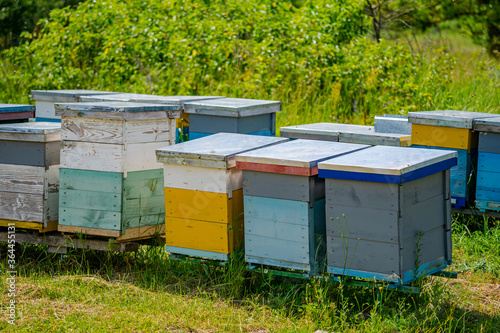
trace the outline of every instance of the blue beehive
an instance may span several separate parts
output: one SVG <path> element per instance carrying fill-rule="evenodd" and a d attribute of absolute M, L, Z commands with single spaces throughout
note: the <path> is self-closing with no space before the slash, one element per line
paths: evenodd
<path fill-rule="evenodd" d="M 248 263 L 303 270 L 314 273 L 323 270 L 323 262 L 325 255 L 325 216 L 324 181 L 317 176 L 317 163 L 334 156 L 338 156 L 369 147 L 365 145 L 321 141 L 303 140 L 299 139 L 274 146 L 258 149 L 254 151 L 238 154 L 236 158 L 237 168 L 243 170 L 243 182 L 245 229 L 245 258 Z"/>
<path fill-rule="evenodd" d="M 276 101 L 236 98 L 221 98 L 219 99 L 207 100 L 196 102 L 184 103 L 184 111 L 189 114 L 190 123 L 189 138 L 191 140 L 221 132 L 271 136 L 275 135 L 276 112 L 281 112 L 281 102 Z"/>
<path fill-rule="evenodd" d="M 478 157 L 477 176 L 476 199 L 476 207 L 482 211 L 492 210 L 493 211 L 500 211 L 500 116 L 495 117 L 479 119 L 475 121 L 474 130 L 479 132 Z"/>
<path fill-rule="evenodd" d="M 31 105 L 9 104 L 0 104 L 0 123 L 25 122 L 29 120 L 29 118 L 33 118 L 34 116 L 35 107 Z"/>
<path fill-rule="evenodd" d="M 319 163 L 319 177 L 325 178 L 327 259 L 328 273 L 385 281 L 398 284 L 405 284 L 414 280 L 417 276 L 429 274 L 442 270 L 451 262 L 451 209 L 449 185 L 449 168 L 455 166 L 457 153 L 425 149 L 410 149 L 397 147 L 377 146 L 330 159 Z"/>

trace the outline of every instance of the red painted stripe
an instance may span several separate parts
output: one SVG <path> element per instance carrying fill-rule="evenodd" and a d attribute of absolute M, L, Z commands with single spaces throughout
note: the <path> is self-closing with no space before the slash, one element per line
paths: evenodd
<path fill-rule="evenodd" d="M 23 112 L 14 112 L 0 113 L 0 120 L 22 120 L 30 118 L 34 118 L 34 111 L 27 111 Z"/>
<path fill-rule="evenodd" d="M 318 174 L 318 167 L 314 166 L 313 168 L 299 167 L 266 164 L 246 162 L 236 162 L 236 166 L 238 169 L 264 172 L 285 174 L 305 176 L 310 176 Z"/>

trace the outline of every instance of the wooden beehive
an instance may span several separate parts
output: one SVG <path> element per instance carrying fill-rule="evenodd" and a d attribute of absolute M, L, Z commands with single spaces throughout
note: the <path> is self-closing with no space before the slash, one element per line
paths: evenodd
<path fill-rule="evenodd" d="M 287 141 L 283 138 L 257 136 L 229 133 L 221 133 L 157 150 L 157 158 L 158 162 L 164 163 L 165 205 L 166 218 L 165 223 L 166 250 L 172 253 L 221 260 L 228 260 L 234 251 L 243 248 L 243 205 L 242 172 L 236 168 L 235 155 L 242 152 Z"/>
<path fill-rule="evenodd" d="M 217 99 L 185 103 L 184 108 L 185 112 L 190 115 L 189 132 L 189 139 L 191 140 L 221 132 L 248 134 L 266 136 L 275 136 L 275 131 L 276 113 L 281 111 L 281 102 L 251 99 L 233 98 L 221 98 Z"/>
<path fill-rule="evenodd" d="M 36 108 L 35 113 L 36 121 L 41 121 L 60 122 L 60 116 L 56 116 L 54 104 L 57 103 L 70 103 L 81 102 L 80 97 L 86 95 L 97 95 L 114 94 L 111 92 L 98 91 L 88 90 L 31 90 L 31 98 L 37 102 L 35 104 Z"/>
<path fill-rule="evenodd" d="M 81 98 L 81 102 L 112 101 L 132 102 L 149 103 L 159 104 L 176 105 L 181 109 L 183 109 L 185 103 L 222 98 L 221 96 L 163 96 L 142 94 L 124 93 L 119 93 L 121 94 L 83 96 Z M 180 142 L 187 141 L 189 133 L 189 114 L 183 111 L 181 117 L 177 119 L 176 126 L 177 127 L 176 134 L 176 143 Z"/>
<path fill-rule="evenodd" d="M 338 275 L 344 275 L 404 284 L 411 282 L 418 276 L 429 274 L 442 270 L 451 262 L 451 207 L 449 185 L 449 169 L 456 164 L 456 152 L 449 152 L 427 149 L 378 146 L 330 159 L 319 163 L 319 177 L 325 178 L 327 253 L 328 272 Z"/>
<path fill-rule="evenodd" d="M 382 116 L 375 116 L 374 122 L 374 126 L 375 132 L 380 133 L 395 133 L 402 134 L 411 135 L 411 131 L 412 125 L 408 120 L 408 116 L 387 114 Z"/>
<path fill-rule="evenodd" d="M 313 273 L 323 271 L 325 254 L 325 213 L 324 180 L 317 177 L 317 163 L 322 160 L 370 147 L 365 145 L 299 139 L 277 145 L 236 155 L 237 168 L 243 170 L 243 182 L 245 229 L 245 260 L 249 263 L 304 270 Z"/>
<path fill-rule="evenodd" d="M 489 118 L 484 118 L 476 120 L 474 126 L 474 130 L 479 132 L 478 155 L 476 198 L 475 206 L 479 209 L 484 212 L 489 210 L 494 211 L 500 211 L 500 116 Z"/>
<path fill-rule="evenodd" d="M 339 142 L 364 144 L 375 145 L 406 146 L 410 146 L 410 136 L 405 134 L 383 133 L 376 133 L 373 126 L 345 124 L 331 123 L 317 123 L 313 124 L 308 124 L 284 127 L 280 128 L 280 136 L 292 139 L 300 139 L 321 140 Z"/>
<path fill-rule="evenodd" d="M 162 233 L 164 221 L 163 166 L 156 162 L 155 149 L 174 144 L 175 138 L 175 119 L 179 117 L 181 112 L 177 106 L 116 102 L 96 102 L 90 103 L 56 104 L 56 114 L 62 117 L 62 146 L 61 150 L 59 231 L 71 233 L 80 232 L 90 235 L 113 237 L 119 241 L 149 238 L 158 233 Z"/>
<path fill-rule="evenodd" d="M 412 146 L 418 147 L 435 147 L 443 150 L 452 149 L 458 151 L 459 161 L 457 166 L 451 169 L 452 204 L 454 208 L 460 209 L 465 207 L 474 200 L 474 192 L 476 180 L 476 175 L 478 135 L 473 129 L 473 124 L 476 119 L 491 117 L 492 114 L 462 111 L 452 111 L 447 110 L 443 111 L 409 112 L 409 120 L 412 124 Z"/>
<path fill-rule="evenodd" d="M 25 122 L 29 120 L 30 118 L 34 118 L 35 110 L 35 106 L 30 105 L 10 104 L 0 104 L 0 123 L 14 123 Z"/>
<path fill-rule="evenodd" d="M 0 226 L 7 226 L 13 221 L 18 228 L 36 229 L 42 232 L 56 230 L 58 217 L 58 178 L 60 155 L 61 133 L 60 124 L 27 122 L 14 124 L 0 124 Z"/>

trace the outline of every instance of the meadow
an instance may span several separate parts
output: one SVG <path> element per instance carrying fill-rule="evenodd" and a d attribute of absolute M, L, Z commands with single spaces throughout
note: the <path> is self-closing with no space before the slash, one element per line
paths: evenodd
<path fill-rule="evenodd" d="M 284 108 L 277 118 L 277 127 L 321 121 L 372 124 L 374 115 L 387 113 L 404 114 L 410 111 L 450 109 L 500 113 L 500 69 L 498 61 L 490 57 L 483 48 L 456 31 L 428 32 L 415 38 L 410 35 L 374 43 L 369 36 L 369 22 L 359 17 L 362 9 L 351 2 L 345 11 L 335 8 L 322 11 L 305 8 L 300 11 L 279 2 L 245 3 L 245 10 L 254 10 L 253 21 L 243 30 L 239 29 L 246 16 L 231 0 L 223 9 L 216 7 L 211 14 L 201 5 L 179 17 L 171 15 L 167 25 L 156 21 L 163 16 L 152 9 L 144 10 L 135 22 L 135 35 L 128 35 L 127 6 L 141 6 L 142 0 L 124 2 L 102 1 L 102 5 L 85 2 L 75 13 L 69 10 L 55 11 L 39 36 L 26 36 L 32 43 L 2 53 L 0 61 L 0 103 L 30 103 L 30 89 L 89 89 L 169 95 L 213 95 L 280 100 Z M 15 326 L 8 324 L 6 315 L 0 316 L 0 328 L 8 332 L 97 332 L 106 331 L 151 332 L 367 332 L 500 332 L 500 220 L 491 218 L 453 214 L 453 263 L 448 270 L 459 273 L 457 279 L 426 277 L 413 283 L 422 290 L 419 295 L 321 280 L 273 276 L 248 270 L 241 257 L 226 267 L 171 260 L 161 246 L 142 246 L 137 253 L 112 253 L 72 249 L 67 255 L 49 254 L 45 246 L 21 245 L 16 246 L 17 273 L 16 284 L 17 318 Z M 0 243 L 0 303 L 4 309 L 8 303 L 7 243 Z M 179 25 L 179 40 L 166 42 L 159 36 L 175 28 L 174 21 Z M 270 21 L 260 13 L 265 9 L 274 16 Z M 268 36 L 279 36 L 277 43 L 270 43 Z M 358 19 L 357 24 L 343 23 L 346 19 Z M 259 29 L 267 21 L 270 29 Z M 197 38 L 182 41 L 189 34 Z M 219 40 L 212 36 L 227 36 Z"/>

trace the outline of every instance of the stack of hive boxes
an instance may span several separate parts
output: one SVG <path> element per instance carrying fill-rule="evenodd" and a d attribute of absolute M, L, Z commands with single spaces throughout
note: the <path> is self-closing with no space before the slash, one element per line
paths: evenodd
<path fill-rule="evenodd" d="M 449 186 L 449 168 L 455 166 L 457 153 L 425 149 L 376 146 L 324 161 L 319 163 L 319 177 L 325 178 L 327 253 L 328 272 L 333 274 L 380 280 L 400 284 L 409 283 L 419 276 L 430 274 L 444 269 L 451 261 L 451 208 Z"/>
<path fill-rule="evenodd" d="M 460 111 L 447 111 L 409 112 L 409 120 L 412 124 L 412 146 L 429 148 L 450 151 L 454 150 L 458 152 L 458 162 L 457 166 L 451 169 L 451 187 L 452 205 L 458 209 L 464 208 L 474 200 L 474 194 L 476 175 L 478 137 L 478 133 L 473 131 L 473 126 L 474 120 L 487 117 L 491 117 L 491 114 L 483 113 Z"/>
<path fill-rule="evenodd" d="M 27 122 L 14 124 L 0 124 L 0 226 L 7 226 L 12 223 L 17 227 L 38 230 L 42 232 L 56 230 L 58 217 L 58 179 L 61 137 L 60 124 Z"/>
<path fill-rule="evenodd" d="M 223 98 L 219 96 L 163 96 L 142 94 L 124 93 L 119 94 L 101 95 L 81 96 L 81 102 L 111 101 L 134 102 L 160 104 L 175 105 L 183 110 L 185 103 L 192 102 L 196 102 L 206 100 Z M 188 141 L 189 129 L 189 114 L 183 111 L 181 117 L 177 119 L 176 126 L 177 127 L 176 134 L 176 142 Z"/>
<path fill-rule="evenodd" d="M 14 123 L 25 122 L 29 120 L 30 118 L 34 118 L 35 111 L 35 107 L 31 105 L 9 104 L 0 104 L 0 123 Z"/>
<path fill-rule="evenodd" d="M 375 128 L 372 126 L 345 124 L 331 123 L 315 123 L 310 124 L 291 126 L 280 128 L 280 136 L 292 139 L 300 139 L 321 140 L 339 142 L 364 144 L 375 145 L 400 146 L 409 146 L 411 142 L 411 135 L 394 133 L 381 133 L 375 132 Z"/>
<path fill-rule="evenodd" d="M 500 116 L 495 117 L 479 119 L 475 121 L 474 130 L 479 132 L 477 180 L 476 195 L 476 207 L 484 212 L 489 210 L 494 211 L 500 211 Z"/>
<path fill-rule="evenodd" d="M 236 155 L 237 168 L 243 170 L 244 212 L 245 220 L 245 259 L 249 263 L 304 270 L 316 274 L 324 269 L 323 261 L 325 256 L 325 213 L 324 180 L 317 177 L 318 170 L 317 165 L 319 161 L 370 147 L 365 145 L 299 139 L 292 141 Z"/>
<path fill-rule="evenodd" d="M 281 102 L 251 99 L 233 98 L 218 98 L 220 99 L 207 100 L 185 103 L 184 107 L 190 118 L 189 127 L 189 139 L 191 140 L 221 132 L 248 134 L 266 136 L 275 136 L 276 113 L 281 111 Z"/>
<path fill-rule="evenodd" d="M 243 207 L 242 172 L 236 168 L 235 155 L 247 151 L 283 142 L 288 140 L 282 138 L 257 136 L 229 133 L 220 133 L 206 137 L 157 150 L 157 158 L 158 162 L 164 163 L 165 189 L 165 209 L 166 213 L 165 226 L 166 248 L 170 253 L 227 261 L 235 251 L 243 247 Z"/>
<path fill-rule="evenodd" d="M 56 104 L 56 114 L 62 117 L 62 138 L 60 184 L 60 218 L 58 230 L 67 233 L 80 232 L 91 235 L 114 237 L 119 241 L 149 238 L 162 230 L 164 221 L 163 172 L 162 165 L 157 163 L 155 157 L 155 149 L 173 144 L 175 139 L 175 118 L 179 118 L 181 111 L 175 106 L 116 102 L 97 102 L 91 103 Z"/>

